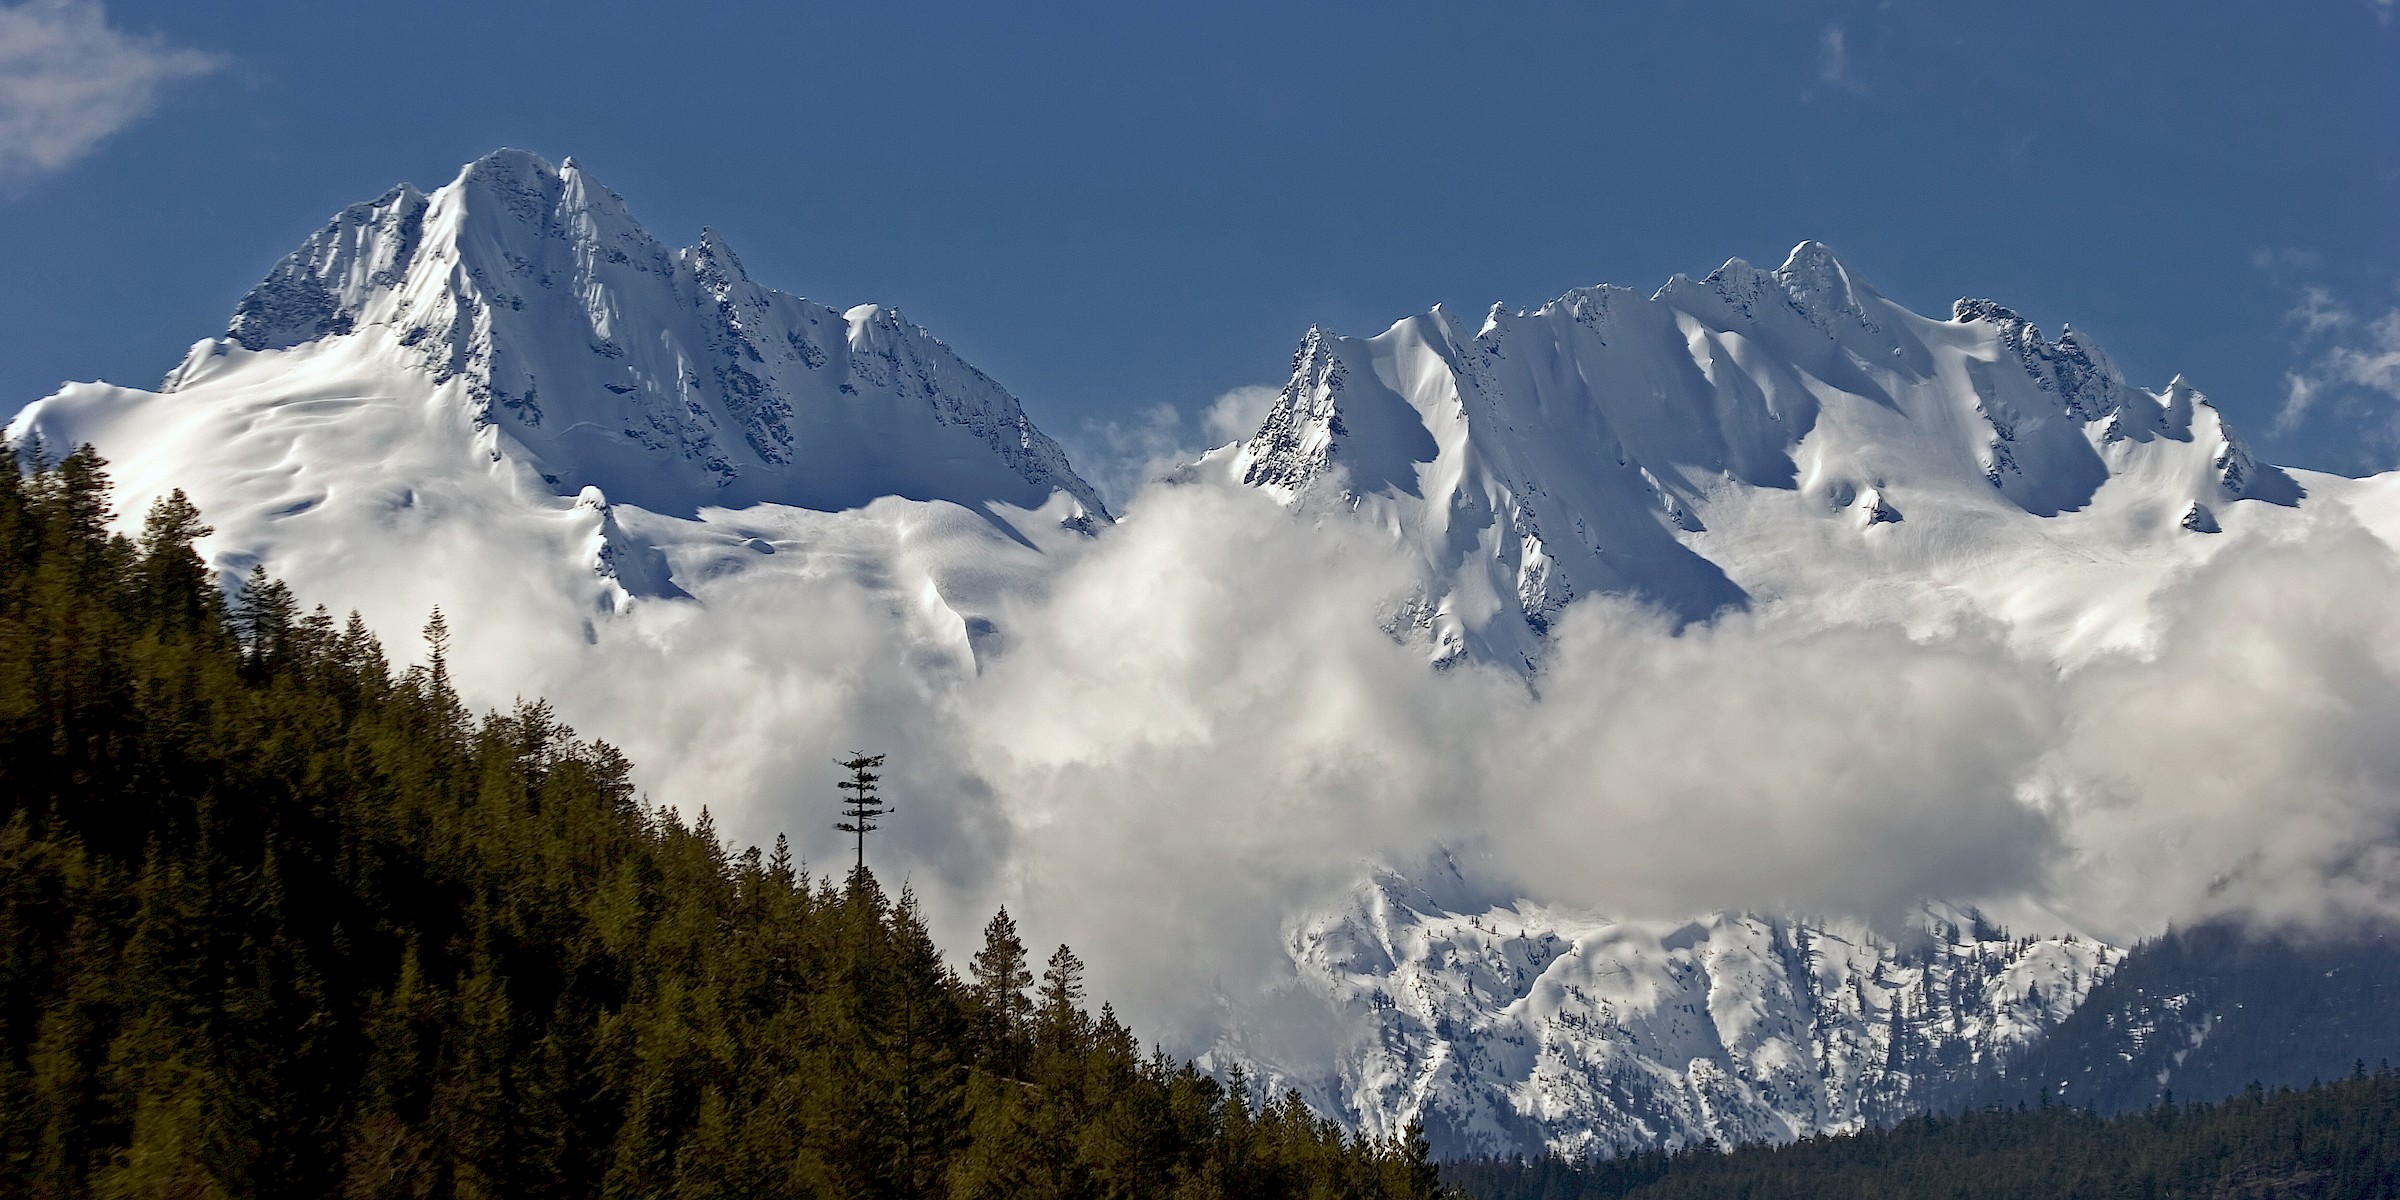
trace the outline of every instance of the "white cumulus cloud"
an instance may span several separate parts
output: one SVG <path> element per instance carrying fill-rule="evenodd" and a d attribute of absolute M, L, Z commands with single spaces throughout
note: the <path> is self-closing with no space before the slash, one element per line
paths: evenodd
<path fill-rule="evenodd" d="M 1274 386 L 1252 385 L 1232 389 L 1219 396 L 1211 405 L 1205 415 L 1206 429 L 1213 444 L 1218 445 L 1247 438 L 1257 431 L 1273 404 L 1280 395 L 1280 389 Z"/>

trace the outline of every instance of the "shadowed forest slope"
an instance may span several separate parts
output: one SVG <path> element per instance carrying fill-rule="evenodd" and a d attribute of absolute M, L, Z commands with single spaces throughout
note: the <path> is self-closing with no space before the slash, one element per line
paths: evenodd
<path fill-rule="evenodd" d="M 179 492 L 152 509 L 138 539 L 113 534 L 105 465 L 88 448 L 46 465 L 35 447 L 30 471 L 0 470 L 0 1197 L 594 1197 L 1431 1196 L 1437 1188 L 1421 1140 L 1353 1140 L 1288 1096 L 1265 1103 L 1139 1045 L 1107 1007 L 1086 1011 L 1079 961 L 1061 946 L 1040 976 L 1003 912 L 964 977 L 943 962 L 911 896 L 888 897 L 865 870 L 837 880 L 797 869 L 785 849 L 730 851 L 710 825 L 639 801 L 624 757 L 563 727 L 540 702 L 476 718 L 450 688 L 438 613 L 430 663 L 396 673 L 362 622 L 309 611 L 261 572 L 228 603 L 192 546 L 206 528 Z"/>

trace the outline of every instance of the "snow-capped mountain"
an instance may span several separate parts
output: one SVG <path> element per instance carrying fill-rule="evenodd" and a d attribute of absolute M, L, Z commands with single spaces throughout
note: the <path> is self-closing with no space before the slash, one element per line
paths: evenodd
<path fill-rule="evenodd" d="M 1312 329 L 1295 355 L 1291 378 L 1254 437 L 1210 457 L 1243 481 L 1289 499 L 1325 493 L 1395 532 L 1425 566 L 1425 591 L 1398 616 L 1443 661 L 1462 654 L 1531 667 L 1557 614 L 1578 595 L 1636 594 L 1686 622 L 1765 601 L 1797 602 L 1919 623 L 1962 606 L 2002 619 L 2068 655 L 2129 631 L 2083 611 L 2095 598 L 2138 599 L 2158 568 L 2206 554 L 2199 541 L 2262 508 L 2297 505 L 2305 493 L 2288 473 L 2258 462 L 2213 406 L 2179 378 L 2157 393 L 2128 384 L 2097 346 L 2070 330 L 2053 342 L 2012 311 L 1988 300 L 1960 300 L 1948 321 L 1920 317 L 1886 298 L 1813 241 L 1768 272 L 1734 259 L 1700 281 L 1679 275 L 1651 296 L 1608 285 L 1576 290 L 1530 311 L 1494 308 L 1474 325 L 1439 307 L 1361 340 Z M 2101 567 L 2021 570 L 2060 553 Z"/>
<path fill-rule="evenodd" d="M 694 246 L 672 251 L 634 221 L 621 199 L 568 159 L 558 168 L 529 153 L 502 150 L 468 165 L 454 182 L 428 196 L 405 184 L 338 215 L 238 303 L 226 336 L 201 343 L 160 389 L 179 393 L 244 372 L 263 354 L 336 353 L 447 386 L 474 424 L 495 429 L 564 496 L 588 485 L 661 514 L 771 502 L 832 512 L 885 496 L 1038 507 L 1059 490 L 1104 517 L 1101 501 L 1004 390 L 894 310 L 866 304 L 842 312 L 752 283 L 731 249 L 711 230 Z"/>
<path fill-rule="evenodd" d="M 1446 862 L 1411 880 L 1387 871 L 1360 886 L 1345 905 L 1294 924 L 1288 945 L 1303 992 L 1330 1002 L 1357 1034 L 1332 1070 L 1290 1067 L 1237 1035 L 1214 1052 L 1278 1087 L 1296 1087 L 1319 1109 L 1380 1135 L 1418 1120 L 1440 1155 L 1605 1155 L 1663 1147 L 1777 1141 L 1889 1122 L 1936 1104 L 2042 1038 L 2124 959 L 2123 950 L 2073 935 L 2013 938 L 1970 910 L 1928 907 L 1897 942 L 1858 923 L 1720 913 L 1685 922 L 1623 922 L 1522 902 L 1484 905 Z"/>
<path fill-rule="evenodd" d="M 1363 340 L 1311 329 L 1294 356 L 1292 375 L 1256 433 L 1195 466 L 1262 490 L 1319 520 L 1354 518 L 1389 532 L 1418 567 L 1420 588 L 1386 613 L 1390 631 L 1442 664 L 1478 660 L 1540 674 L 1556 619 L 1579 596 L 1638 596 L 1682 624 L 1747 609 L 1808 623 L 1892 623 L 1926 635 L 1963 625 L 2001 629 L 2020 653 L 2068 671 L 2111 652 L 2147 653 L 2156 593 L 2242 539 L 2295 534 L 2327 505 L 2395 542 L 2394 482 L 2288 472 L 2257 460 L 2218 410 L 2179 376 L 2157 392 L 2130 385 L 2098 347 L 2071 330 L 2053 340 L 1997 302 L 1959 300 L 1947 321 L 1919 316 L 1882 296 L 1820 244 L 1804 243 L 1771 272 L 1734 260 L 1699 281 L 1679 276 L 1650 296 L 1605 285 L 1469 324 L 1438 307 Z M 1888 1120 L 1951 1096 L 2038 1043 L 2123 961 L 2124 950 L 2067 932 L 2013 938 L 1968 909 L 1931 908 L 1910 938 L 1789 915 L 1716 914 L 1662 926 L 1481 896 L 1436 868 L 1431 885 L 1382 871 L 1341 906 L 1300 916 L 1286 932 L 1299 987 L 1365 1031 L 1331 1066 L 1286 1064 L 1269 1038 L 1241 1025 L 1213 1053 L 1368 1129 L 1388 1132 L 1419 1118 L 1444 1153 L 1608 1153 L 1657 1146 L 1792 1138 Z"/>

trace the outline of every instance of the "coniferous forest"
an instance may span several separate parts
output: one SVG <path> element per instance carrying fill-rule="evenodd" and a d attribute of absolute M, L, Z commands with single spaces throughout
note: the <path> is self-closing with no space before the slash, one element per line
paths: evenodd
<path fill-rule="evenodd" d="M 89 450 L 0 475 L 0 1197 L 1426 1197 L 1438 1190 L 1423 1142 L 1350 1139 L 1289 1095 L 1266 1102 L 1141 1046 L 1106 1005 L 1086 1006 L 1080 961 L 1063 946 L 1037 967 L 1003 911 L 962 976 L 943 961 L 910 894 L 888 895 L 865 869 L 817 877 L 784 849 L 730 851 L 707 820 L 647 806 L 622 755 L 574 735 L 540 702 L 476 717 L 450 687 L 441 617 L 430 623 L 431 662 L 396 673 L 362 622 L 311 610 L 260 571 L 227 600 L 192 546 L 207 528 L 179 493 L 151 508 L 137 538 L 114 534 L 105 464 Z"/>
<path fill-rule="evenodd" d="M 2358 1063 L 2352 1079 L 2303 1091 L 2252 1089 L 2223 1103 L 2161 1106 L 2111 1118 L 2068 1106 L 1978 1109 L 1954 1116 L 1919 1116 L 1886 1129 L 1720 1153 L 1714 1146 L 1676 1154 L 1648 1153 L 1597 1163 L 1497 1160 L 1450 1164 L 1442 1172 L 1476 1200 L 2215 1200 L 2389 1200 L 2400 1195 L 2400 1074 L 2387 1069 L 2371 1075 Z"/>

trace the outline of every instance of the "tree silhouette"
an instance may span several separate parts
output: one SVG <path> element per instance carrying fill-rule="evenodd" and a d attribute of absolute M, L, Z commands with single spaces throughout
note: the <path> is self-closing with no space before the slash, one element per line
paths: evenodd
<path fill-rule="evenodd" d="M 894 810 L 883 802 L 876 791 L 880 776 L 877 772 L 885 760 L 885 755 L 868 755 L 854 750 L 852 758 L 838 762 L 840 766 L 852 773 L 852 778 L 838 782 L 837 787 L 846 794 L 841 802 L 846 820 L 835 824 L 836 830 L 855 835 L 857 848 L 856 871 L 864 873 L 864 843 L 866 834 L 880 828 L 874 819 Z"/>

